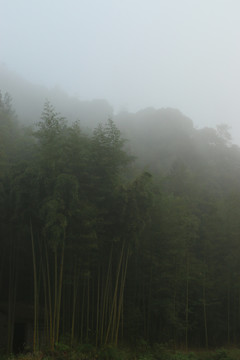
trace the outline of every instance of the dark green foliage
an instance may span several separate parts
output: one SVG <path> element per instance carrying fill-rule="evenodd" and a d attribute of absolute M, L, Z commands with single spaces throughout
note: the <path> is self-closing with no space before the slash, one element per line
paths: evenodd
<path fill-rule="evenodd" d="M 98 353 L 98 359 L 103 360 L 127 360 L 128 358 L 127 353 L 122 349 L 109 345 L 107 346 L 102 348 Z"/>
<path fill-rule="evenodd" d="M 12 317 L 20 303 L 35 309 L 35 334 L 37 345 L 50 348 L 64 358 L 64 353 L 77 357 L 73 346 L 85 343 L 91 344 L 89 352 L 79 349 L 82 358 L 93 357 L 98 353 L 94 345 L 102 346 L 97 356 L 102 359 L 127 359 L 129 354 L 116 348 L 117 341 L 138 346 L 141 338 L 141 350 L 138 357 L 142 359 L 176 360 L 181 359 L 194 360 L 198 357 L 187 351 L 192 347 L 208 347 L 237 343 L 240 336 L 240 224 L 240 155 L 239 148 L 231 145 L 226 127 L 198 130 L 194 129 L 191 121 L 174 110 L 139 114 L 140 118 L 148 115 L 155 134 L 150 126 L 143 137 L 139 127 L 137 139 L 146 142 L 144 157 L 135 163 L 125 149 L 126 144 L 114 122 L 110 120 L 100 125 L 90 134 L 85 134 L 78 123 L 70 125 L 57 113 L 50 103 L 46 103 L 42 117 L 34 130 L 20 128 L 10 104 L 10 96 L 0 96 L 0 305 L 8 317 L 8 337 L 12 337 L 14 321 Z M 226 350 L 216 352 L 212 358 L 218 360 L 235 358 Z M 40 335 L 41 327 L 45 327 L 46 339 L 45 344 Z M 169 349 L 185 348 L 185 353 L 170 352 Z M 153 345 L 158 343 L 168 343 L 168 347 Z M 134 148 L 141 154 L 133 139 Z"/>

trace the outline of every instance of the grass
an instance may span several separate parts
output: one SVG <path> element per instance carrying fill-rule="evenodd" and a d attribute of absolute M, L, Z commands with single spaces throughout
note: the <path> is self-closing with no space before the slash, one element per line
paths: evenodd
<path fill-rule="evenodd" d="M 240 349 L 236 348 L 228 349 L 223 348 L 212 351 L 195 351 L 186 353 L 182 351 L 172 351 L 161 344 L 157 344 L 151 347 L 131 349 L 127 348 L 111 346 L 109 345 L 98 349 L 91 345 L 85 344 L 72 349 L 66 346 L 60 346 L 52 353 L 44 352 L 29 353 L 16 355 L 4 356 L 0 357 L 0 360 L 240 360 Z"/>

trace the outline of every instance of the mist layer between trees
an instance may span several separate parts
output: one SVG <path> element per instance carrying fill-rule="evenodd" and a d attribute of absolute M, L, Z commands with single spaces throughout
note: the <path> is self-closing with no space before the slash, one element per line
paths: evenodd
<path fill-rule="evenodd" d="M 210 128 L 196 129 L 192 121 L 175 109 L 149 109 L 133 114 L 125 112 L 113 116 L 110 106 L 104 101 L 85 104 L 62 95 L 61 105 L 68 104 L 65 109 L 56 109 L 49 101 L 43 105 L 37 102 L 21 103 L 20 97 L 12 101 L 23 106 L 18 121 L 9 96 L 2 93 L 0 104 L 0 185 L 1 277 L 0 306 L 7 304 L 8 324 L 4 348 L 11 352 L 14 342 L 14 312 L 21 303 L 32 309 L 33 337 L 32 347 L 36 349 L 42 346 L 53 348 L 62 337 L 71 344 L 89 342 L 98 345 L 123 342 L 134 344 L 139 338 L 151 342 L 172 343 L 174 347 L 205 347 L 236 343 L 240 335 L 240 271 L 239 264 L 240 246 L 239 241 L 240 183 L 240 151 L 238 146 L 232 145 L 227 125 L 219 125 L 216 129 Z M 41 106 L 42 115 L 37 113 Z M 62 115 L 69 115 L 69 121 Z"/>

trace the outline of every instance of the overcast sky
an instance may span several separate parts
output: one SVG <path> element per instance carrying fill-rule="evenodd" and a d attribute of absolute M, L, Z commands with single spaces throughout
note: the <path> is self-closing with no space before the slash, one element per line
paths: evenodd
<path fill-rule="evenodd" d="M 177 108 L 192 119 L 196 126 L 214 126 L 220 123 L 227 123 L 232 126 L 234 139 L 240 142 L 240 0 L 0 0 L 0 61 L 6 64 L 9 69 L 15 71 L 28 80 L 51 87 L 58 85 L 71 94 L 77 94 L 81 100 L 90 100 L 94 98 L 106 98 L 117 111 L 122 108 L 134 111 L 150 106 L 157 108 L 166 107 Z"/>

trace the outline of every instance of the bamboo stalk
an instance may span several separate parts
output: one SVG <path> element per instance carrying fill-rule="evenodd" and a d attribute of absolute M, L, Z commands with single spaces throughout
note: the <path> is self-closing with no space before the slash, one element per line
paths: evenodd
<path fill-rule="evenodd" d="M 32 225 L 31 220 L 30 222 L 30 231 L 31 237 L 32 251 L 33 267 L 34 287 L 34 325 L 33 344 L 33 351 L 36 352 L 38 348 L 38 293 L 37 276 L 36 257 L 35 250 L 33 234 Z"/>

